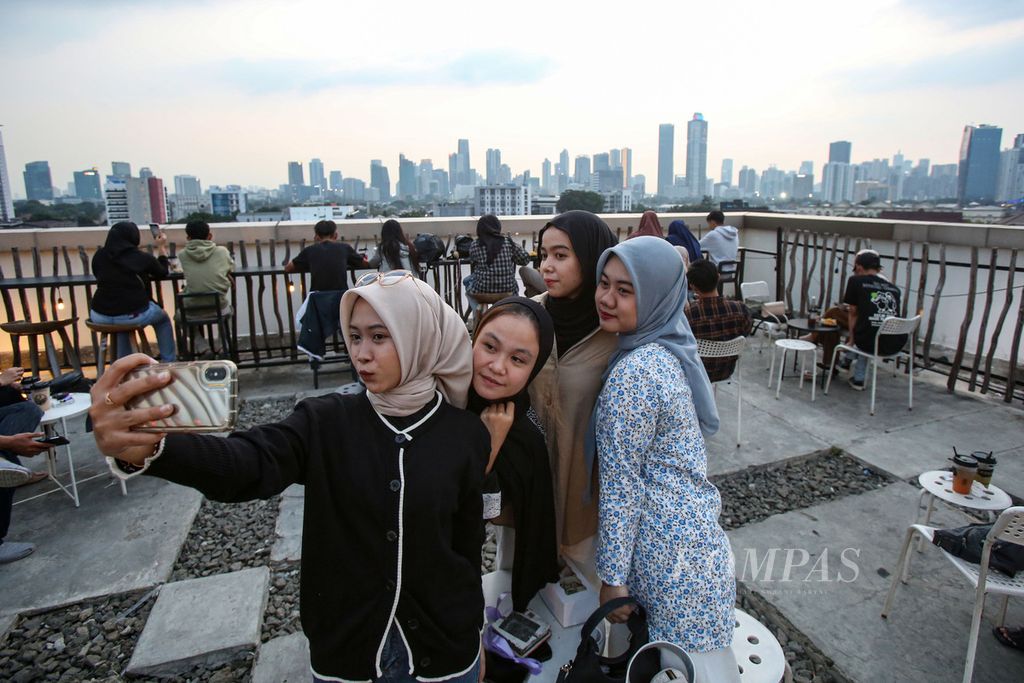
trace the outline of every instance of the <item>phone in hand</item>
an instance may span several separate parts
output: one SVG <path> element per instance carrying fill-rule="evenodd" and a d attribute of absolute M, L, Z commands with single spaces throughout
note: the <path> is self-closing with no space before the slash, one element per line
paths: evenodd
<path fill-rule="evenodd" d="M 157 239 L 160 235 L 161 232 L 160 225 L 156 223 L 149 223 L 149 227 L 152 235 L 154 239 Z"/>
<path fill-rule="evenodd" d="M 69 444 L 71 442 L 65 437 L 60 435 L 56 435 L 52 437 L 36 439 L 35 441 L 41 444 L 45 444 L 51 446 L 64 446 Z"/>
<path fill-rule="evenodd" d="M 135 427 L 135 431 L 154 432 L 191 432 L 195 433 L 232 431 L 236 423 L 238 408 L 237 383 L 237 368 L 233 362 L 226 360 L 210 360 L 169 363 L 159 363 L 138 367 L 123 378 L 124 382 L 165 371 L 171 374 L 172 380 L 168 385 L 149 393 L 136 396 L 125 404 L 126 409 L 148 408 L 171 404 L 176 410 L 168 417 Z"/>

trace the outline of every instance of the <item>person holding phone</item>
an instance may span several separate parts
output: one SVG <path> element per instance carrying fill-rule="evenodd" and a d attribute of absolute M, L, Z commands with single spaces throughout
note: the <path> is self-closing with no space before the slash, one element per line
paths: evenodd
<path fill-rule="evenodd" d="M 9 367 L 0 374 L 0 456 L 2 465 L 0 478 L 8 481 L 11 486 L 0 486 L 0 565 L 25 558 L 34 551 L 35 545 L 27 542 L 5 541 L 11 519 L 15 486 L 36 481 L 47 475 L 37 476 L 21 466 L 19 456 L 35 456 L 49 449 L 51 446 L 37 440 L 45 435 L 37 430 L 43 411 L 31 401 L 25 399 L 21 391 L 20 383 L 24 370 L 19 367 Z"/>
<path fill-rule="evenodd" d="M 143 472 L 198 489 L 212 500 L 230 502 L 272 497 L 294 483 L 305 484 L 305 513 L 301 567 L 301 622 L 309 643 L 314 680 L 476 683 L 479 677 L 483 610 L 480 557 L 484 534 L 482 491 L 491 440 L 481 418 L 464 409 L 472 374 L 472 352 L 465 324 L 432 288 L 407 271 L 367 274 L 340 302 L 345 343 L 367 391 L 354 395 L 331 394 L 301 401 L 286 419 L 227 436 L 146 433 L 131 429 L 172 414 L 171 404 L 125 411 L 125 404 L 170 382 L 167 372 L 121 383 L 127 372 L 153 361 L 140 354 L 116 361 L 94 385 L 91 413 L 98 450 L 110 457 L 115 475 L 126 478 Z"/>
<path fill-rule="evenodd" d="M 174 334 L 169 316 L 151 297 L 151 281 L 163 279 L 169 275 L 169 266 L 166 235 L 160 230 L 155 238 L 158 256 L 154 257 L 140 249 L 140 230 L 134 222 L 122 221 L 110 227 L 104 246 L 97 251 L 92 260 L 93 273 L 97 281 L 97 289 L 91 300 L 90 319 L 96 323 L 109 324 L 135 324 L 155 327 L 161 361 L 173 362 L 176 357 Z M 123 357 L 131 353 L 128 333 L 119 333 L 117 341 L 117 357 Z"/>

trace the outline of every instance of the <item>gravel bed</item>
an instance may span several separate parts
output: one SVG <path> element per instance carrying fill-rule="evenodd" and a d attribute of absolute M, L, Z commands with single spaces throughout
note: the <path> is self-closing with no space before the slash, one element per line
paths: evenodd
<path fill-rule="evenodd" d="M 265 611 L 261 634 L 261 642 L 266 642 L 274 638 L 301 631 L 299 612 L 300 599 L 299 594 L 299 563 L 281 563 L 272 568 L 267 606 Z"/>
<path fill-rule="evenodd" d="M 279 421 L 291 413 L 296 401 L 294 395 L 290 395 L 280 398 L 255 401 L 241 401 L 236 429 L 241 430 L 248 429 L 254 426 Z"/>
<path fill-rule="evenodd" d="M 724 529 L 729 530 L 762 520 L 768 517 L 884 487 L 895 480 L 887 476 L 868 469 L 860 462 L 835 448 L 792 461 L 748 468 L 737 473 L 710 477 L 710 481 L 720 490 L 722 501 L 722 510 L 720 521 Z"/>
<path fill-rule="evenodd" d="M 275 538 L 275 528 L 280 500 L 279 495 L 268 499 L 239 503 L 220 503 L 204 499 L 182 548 L 172 572 L 171 581 L 202 577 L 270 564 L 270 551 Z"/>

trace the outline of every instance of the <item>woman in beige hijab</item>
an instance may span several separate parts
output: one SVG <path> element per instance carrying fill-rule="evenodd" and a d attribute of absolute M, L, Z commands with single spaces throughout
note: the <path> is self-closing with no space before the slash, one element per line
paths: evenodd
<path fill-rule="evenodd" d="M 300 616 L 309 642 L 314 680 L 408 681 L 419 680 L 476 683 L 479 673 L 483 606 L 479 555 L 483 540 L 482 485 L 491 439 L 479 417 L 463 409 L 472 375 L 472 350 L 465 325 L 431 288 L 407 271 L 373 275 L 343 296 L 341 306 L 344 336 L 354 365 L 367 389 L 355 395 L 331 394 L 301 401 L 285 420 L 222 437 L 185 433 L 153 434 L 132 431 L 131 427 L 169 416 L 174 406 L 125 410 L 127 400 L 171 383 L 168 372 L 120 383 L 131 369 L 154 362 L 141 353 L 121 359 L 108 369 L 93 389 L 93 417 L 97 443 L 119 478 L 144 473 L 198 489 L 211 499 L 229 502 L 271 497 L 294 483 L 305 485 Z"/>

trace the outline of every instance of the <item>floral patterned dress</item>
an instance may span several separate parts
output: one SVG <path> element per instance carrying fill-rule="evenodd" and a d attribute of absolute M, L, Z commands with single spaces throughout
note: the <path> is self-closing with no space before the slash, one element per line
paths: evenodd
<path fill-rule="evenodd" d="M 611 373 L 598 398 L 596 431 L 600 472 L 598 574 L 608 585 L 625 585 L 647 610 L 651 640 L 671 641 L 689 652 L 709 652 L 730 646 L 733 633 L 733 613 L 736 589 L 732 556 L 727 537 L 718 522 L 721 504 L 719 492 L 706 478 L 706 451 L 687 380 L 678 359 L 663 347 L 653 343 L 639 347 L 621 359 Z"/>

